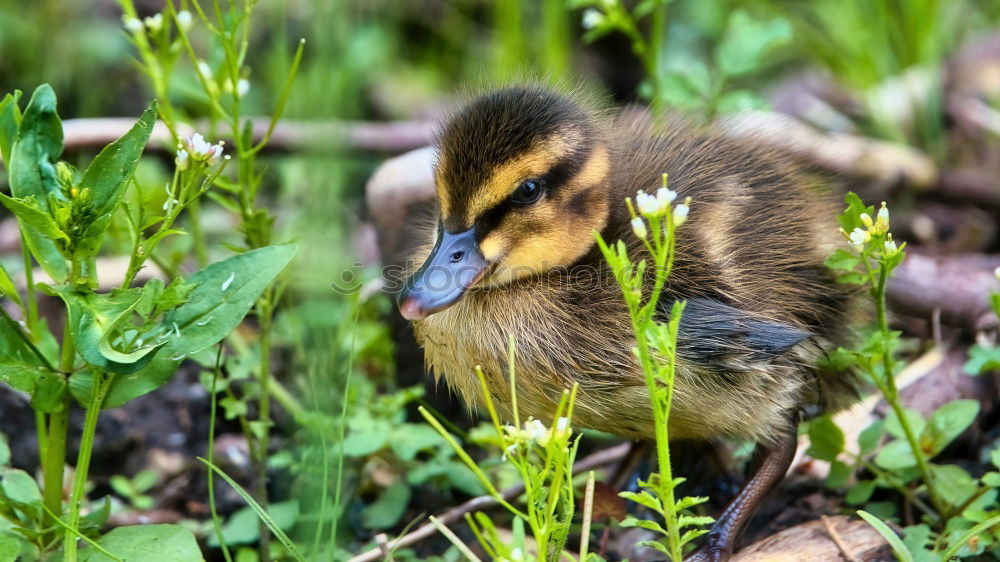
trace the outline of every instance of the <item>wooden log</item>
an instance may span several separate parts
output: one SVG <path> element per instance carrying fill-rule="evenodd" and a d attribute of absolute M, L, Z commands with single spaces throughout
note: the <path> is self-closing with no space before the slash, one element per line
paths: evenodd
<path fill-rule="evenodd" d="M 821 520 L 813 521 L 786 529 L 759 541 L 737 552 L 731 560 L 735 562 L 831 562 L 847 560 L 880 561 L 891 561 L 895 559 L 885 539 L 867 523 L 859 519 L 841 515 L 827 518 L 830 527 Z M 842 545 L 838 546 L 838 540 Z"/>

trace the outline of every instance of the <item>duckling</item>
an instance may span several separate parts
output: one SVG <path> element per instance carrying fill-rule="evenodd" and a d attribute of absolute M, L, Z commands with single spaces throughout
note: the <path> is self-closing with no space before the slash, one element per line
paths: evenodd
<path fill-rule="evenodd" d="M 840 286 L 823 263 L 839 242 L 834 207 L 817 178 L 791 158 L 676 119 L 656 123 L 608 110 L 581 96 L 532 86 L 500 89 L 477 98 L 447 120 L 439 135 L 434 173 L 438 223 L 412 261 L 423 264 L 409 276 L 397 299 L 402 316 L 411 321 L 428 368 L 474 407 L 484 402 L 474 368 L 481 365 L 492 400 L 504 414 L 510 415 L 510 392 L 506 377 L 508 340 L 514 338 L 519 413 L 549 422 L 564 389 L 579 384 L 573 423 L 635 439 L 654 439 L 653 416 L 643 376 L 632 350 L 635 343 L 623 298 L 595 242 L 594 231 L 610 242 L 635 240 L 624 199 L 641 189 L 653 191 L 665 172 L 680 198 L 692 197 L 690 216 L 677 232 L 675 266 L 659 304 L 664 321 L 676 299 L 688 302 L 681 321 L 673 405 L 669 423 L 670 438 L 695 440 L 752 439 L 758 443 L 758 466 L 719 518 L 694 560 L 727 560 L 740 533 L 762 498 L 785 476 L 795 450 L 795 428 L 801 411 L 833 411 L 850 403 L 856 395 L 854 376 L 815 369 L 816 359 L 844 338 L 854 294 Z M 640 244 L 631 244 L 636 259 L 642 257 Z"/>

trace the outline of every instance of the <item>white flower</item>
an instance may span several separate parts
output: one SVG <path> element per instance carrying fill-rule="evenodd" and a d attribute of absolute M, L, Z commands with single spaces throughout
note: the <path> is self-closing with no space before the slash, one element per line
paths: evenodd
<path fill-rule="evenodd" d="M 244 78 L 240 78 L 237 82 L 237 86 L 236 88 L 238 96 L 242 98 L 247 94 L 250 88 L 250 82 Z"/>
<path fill-rule="evenodd" d="M 605 14 L 594 8 L 589 8 L 584 11 L 582 18 L 582 25 L 584 29 L 592 29 L 602 24 L 605 20 Z"/>
<path fill-rule="evenodd" d="M 548 434 L 548 430 L 540 420 L 531 419 L 524 423 L 524 428 L 529 439 L 540 442 L 547 439 Z"/>
<path fill-rule="evenodd" d="M 897 254 L 898 250 L 896 243 L 890 238 L 884 242 L 884 251 L 886 255 L 891 256 Z"/>
<path fill-rule="evenodd" d="M 687 219 L 690 209 L 689 204 L 686 202 L 678 205 L 674 208 L 673 215 L 673 222 L 675 227 L 682 225 Z"/>
<path fill-rule="evenodd" d="M 660 209 L 656 197 L 648 194 L 641 190 L 636 193 L 635 202 L 640 213 L 644 215 L 650 216 L 658 214 Z"/>
<path fill-rule="evenodd" d="M 849 241 L 858 251 L 862 250 L 865 243 L 871 240 L 871 234 L 865 230 L 860 228 L 855 228 L 849 235 Z"/>
<path fill-rule="evenodd" d="M 999 266 L 994 270 L 994 274 L 997 279 L 1000 280 L 1000 266 Z"/>
<path fill-rule="evenodd" d="M 213 145 L 209 150 L 208 156 L 206 161 L 210 166 L 214 166 L 218 164 L 221 159 L 223 155 L 223 147 L 221 143 Z"/>
<path fill-rule="evenodd" d="M 157 33 L 162 27 L 163 19 L 162 14 L 158 13 L 154 15 L 144 18 L 144 23 L 148 30 L 152 33 Z"/>
<path fill-rule="evenodd" d="M 202 60 L 198 60 L 197 65 L 199 73 L 207 80 L 211 80 L 213 76 L 213 73 L 210 65 L 206 61 Z"/>
<path fill-rule="evenodd" d="M 558 432 L 563 432 L 569 429 L 569 419 L 565 417 L 559 417 L 556 422 L 555 427 Z"/>
<path fill-rule="evenodd" d="M 656 191 L 656 198 L 660 212 L 666 212 L 670 205 L 678 196 L 677 192 L 661 187 Z"/>
<path fill-rule="evenodd" d="M 637 237 L 641 239 L 645 239 L 648 234 L 647 229 L 645 223 L 642 218 L 638 217 L 632 218 L 631 224 L 633 232 Z"/>
<path fill-rule="evenodd" d="M 191 26 L 193 21 L 192 14 L 186 10 L 181 10 L 176 15 L 176 20 L 179 27 L 184 31 L 188 30 Z"/>
<path fill-rule="evenodd" d="M 189 154 L 184 148 L 179 148 L 176 152 L 175 165 L 179 171 L 184 171 L 188 169 L 189 165 Z"/>
<path fill-rule="evenodd" d="M 197 161 L 205 161 L 208 165 L 213 166 L 217 164 L 223 157 L 223 145 L 222 141 L 212 144 L 205 140 L 203 136 L 199 133 L 195 133 L 190 137 L 185 139 L 182 148 L 188 152 L 191 158 Z"/>
<path fill-rule="evenodd" d="M 136 34 L 141 33 L 144 28 L 142 21 L 136 18 L 126 17 L 128 16 L 123 16 L 123 24 L 125 29 L 131 33 Z"/>

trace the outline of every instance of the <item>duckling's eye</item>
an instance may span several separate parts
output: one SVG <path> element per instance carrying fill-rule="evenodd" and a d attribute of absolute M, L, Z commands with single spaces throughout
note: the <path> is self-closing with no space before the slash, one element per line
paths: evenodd
<path fill-rule="evenodd" d="M 514 203 L 521 204 L 531 204 L 537 202 L 543 193 L 543 189 L 541 181 L 528 179 L 521 183 L 513 194 L 511 199 Z"/>

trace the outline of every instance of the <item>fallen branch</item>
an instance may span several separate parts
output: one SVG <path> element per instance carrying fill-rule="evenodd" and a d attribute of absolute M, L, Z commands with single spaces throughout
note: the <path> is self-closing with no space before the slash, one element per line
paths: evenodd
<path fill-rule="evenodd" d="M 304 121 L 282 120 L 277 125 L 267 146 L 272 150 L 299 151 L 326 151 L 332 148 L 379 152 L 400 153 L 430 144 L 433 137 L 433 124 L 426 121 L 367 122 L 335 121 Z M 120 137 L 134 125 L 134 118 L 84 118 L 63 120 L 64 143 L 67 150 L 73 151 L 93 149 L 98 150 Z M 163 150 L 172 150 L 171 136 L 163 122 L 157 122 L 151 138 L 151 147 Z M 269 125 L 269 118 L 264 117 L 251 118 L 254 143 L 263 138 Z M 178 133 L 185 137 L 196 131 L 205 131 L 210 128 L 205 120 L 191 125 L 182 125 Z"/>
<path fill-rule="evenodd" d="M 574 464 L 573 471 L 574 475 L 594 469 L 614 462 L 624 458 L 631 446 L 631 442 L 625 442 L 592 454 Z M 480 496 L 467 501 L 434 518 L 441 524 L 447 526 L 459 520 L 466 514 L 475 511 L 490 509 L 499 506 L 498 501 L 490 496 Z M 435 534 L 438 530 L 433 523 L 427 523 L 413 531 L 385 544 L 389 551 L 412 545 Z M 353 558 L 348 562 L 368 562 L 377 560 L 384 554 L 381 546 L 363 553 Z M 501 495 L 505 501 L 511 501 L 523 494 L 525 489 L 523 483 L 504 490 Z"/>
<path fill-rule="evenodd" d="M 889 283 L 887 296 L 893 310 L 923 318 L 930 318 L 936 310 L 940 311 L 941 321 L 945 324 L 975 332 L 997 326 L 997 319 L 989 307 L 989 294 L 999 288 L 994 271 L 1000 264 L 1000 255 L 962 254 L 933 257 L 910 252 Z"/>

